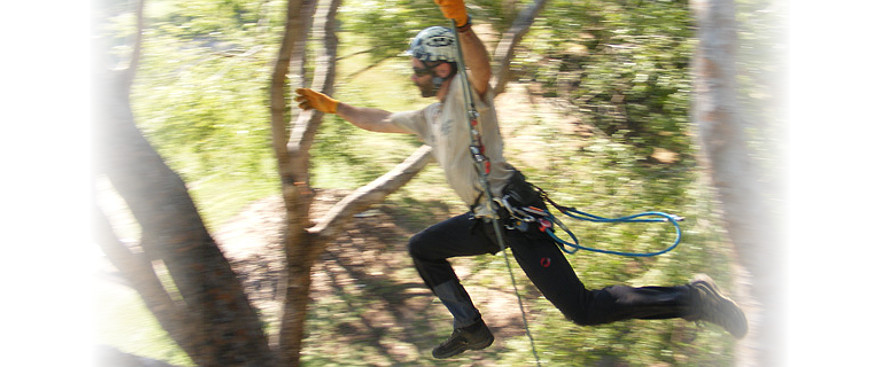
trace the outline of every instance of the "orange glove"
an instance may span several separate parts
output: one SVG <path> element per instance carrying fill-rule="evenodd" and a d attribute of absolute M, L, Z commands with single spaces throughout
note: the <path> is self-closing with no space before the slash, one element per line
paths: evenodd
<path fill-rule="evenodd" d="M 467 10 L 464 3 L 464 0 L 433 0 L 440 7 L 444 17 L 454 20 L 457 27 L 462 27 L 468 24 L 468 17 Z"/>
<path fill-rule="evenodd" d="M 314 109 L 321 112 L 330 113 L 335 114 L 339 102 L 326 95 L 307 88 L 299 88 L 295 90 L 296 95 L 295 101 L 299 102 L 299 108 L 306 110 Z"/>

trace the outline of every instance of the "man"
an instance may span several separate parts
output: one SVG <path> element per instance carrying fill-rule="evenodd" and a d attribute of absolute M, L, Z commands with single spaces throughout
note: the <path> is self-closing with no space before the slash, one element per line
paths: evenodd
<path fill-rule="evenodd" d="M 492 345 L 494 337 L 474 306 L 447 259 L 454 257 L 498 253 L 500 249 L 491 221 L 493 217 L 506 222 L 511 219 L 501 209 L 497 214 L 486 200 L 469 149 L 471 140 L 461 77 L 453 32 L 458 31 L 463 55 L 470 72 L 468 77 L 480 119 L 479 125 L 484 154 L 492 162 L 488 181 L 493 197 L 505 197 L 518 207 L 532 206 L 547 209 L 541 197 L 505 159 L 493 102 L 493 93 L 489 85 L 491 74 L 488 54 L 482 42 L 472 30 L 463 0 L 435 0 L 447 18 L 456 20 L 457 30 L 434 26 L 423 30 L 413 39 L 408 50 L 413 68 L 412 80 L 424 97 L 435 97 L 439 101 L 420 110 L 395 113 L 379 109 L 353 106 L 308 89 L 298 89 L 296 99 L 302 108 L 336 114 L 353 124 L 368 131 L 416 134 L 432 148 L 432 153 L 445 172 L 448 183 L 472 210 L 432 226 L 411 237 L 408 247 L 416 268 L 425 283 L 453 315 L 453 333 L 447 340 L 432 351 L 435 358 L 448 358 L 468 350 L 479 350 Z M 544 296 L 577 325 L 593 325 L 629 319 L 657 319 L 681 317 L 690 320 L 704 320 L 720 325 L 737 338 L 744 337 L 748 327 L 744 314 L 734 302 L 722 295 L 709 276 L 699 276 L 689 284 L 671 287 L 648 287 L 636 288 L 618 285 L 598 290 L 585 289 L 555 242 L 533 224 L 526 228 L 503 229 L 503 238 L 520 266 Z"/>

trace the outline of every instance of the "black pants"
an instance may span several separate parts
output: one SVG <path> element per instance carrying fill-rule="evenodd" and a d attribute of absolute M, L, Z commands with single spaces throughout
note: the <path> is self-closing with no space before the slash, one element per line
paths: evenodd
<path fill-rule="evenodd" d="M 594 325 L 629 319 L 655 319 L 683 317 L 691 313 L 689 288 L 685 286 L 636 288 L 618 285 L 598 290 L 589 290 L 585 288 L 554 241 L 532 225 L 527 232 L 502 229 L 505 241 L 519 265 L 542 294 L 569 319 L 579 325 Z M 480 320 L 480 315 L 474 306 L 447 259 L 455 257 L 498 253 L 500 249 L 491 222 L 485 222 L 467 213 L 449 219 L 429 227 L 411 238 L 408 247 L 416 268 L 426 284 L 447 307 L 454 316 L 454 327 L 463 327 Z"/>

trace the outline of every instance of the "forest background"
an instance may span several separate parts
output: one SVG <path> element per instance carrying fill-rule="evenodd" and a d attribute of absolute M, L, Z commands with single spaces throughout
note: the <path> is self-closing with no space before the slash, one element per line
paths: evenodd
<path fill-rule="evenodd" d="M 840 203 L 862 202 L 870 205 L 876 198 L 865 185 L 871 180 L 865 174 L 871 171 L 860 164 L 867 155 L 865 148 L 871 146 L 867 140 L 875 130 L 870 126 L 859 125 L 858 130 L 866 134 L 846 133 L 846 144 L 840 144 L 838 139 L 831 139 L 823 134 L 831 129 L 843 132 L 852 131 L 845 122 L 829 127 L 830 121 L 871 121 L 871 115 L 861 113 L 871 102 L 865 99 L 872 94 L 852 85 L 856 81 L 859 86 L 876 85 L 876 76 L 862 74 L 858 71 L 872 70 L 872 66 L 864 63 L 866 58 L 857 56 L 829 57 L 827 52 L 809 52 L 808 56 L 800 54 L 797 60 L 811 66 L 808 73 L 797 73 L 798 78 L 792 78 L 792 84 L 805 88 L 792 88 L 793 93 L 802 97 L 801 101 L 809 101 L 817 103 L 806 103 L 807 107 L 792 113 L 790 119 L 799 121 L 798 130 L 792 132 L 792 150 L 798 161 L 805 160 L 810 162 L 809 166 L 794 164 L 789 168 L 802 176 L 795 176 L 798 183 L 803 183 L 789 193 L 797 210 L 788 211 L 792 217 L 806 222 L 814 219 L 808 214 L 817 212 L 834 213 L 841 212 Z M 89 347 L 75 348 L 79 344 L 70 342 L 90 328 L 76 319 L 70 312 L 77 310 L 83 311 L 81 300 L 82 296 L 80 285 L 87 280 L 75 277 L 51 277 L 51 281 L 43 280 L 49 269 L 71 269 L 62 273 L 76 275 L 77 269 L 88 263 L 87 259 L 71 263 L 68 259 L 82 259 L 82 253 L 88 245 L 84 242 L 79 246 L 70 243 L 70 238 L 86 238 L 81 221 L 69 220 L 80 216 L 70 214 L 76 212 L 66 210 L 45 214 L 46 204 L 68 203 L 73 209 L 84 207 L 78 195 L 57 195 L 88 192 L 75 178 L 83 176 L 81 169 L 71 169 L 67 164 L 58 164 L 59 159 L 47 159 L 47 154 L 29 144 L 8 142 L 4 147 L 4 157 L 12 157 L 28 151 L 33 156 L 55 162 L 52 179 L 35 171 L 32 165 L 24 165 L 13 160 L 8 167 L 11 172 L 20 172 L 19 177 L 48 178 L 7 182 L 3 193 L 36 192 L 40 194 L 26 195 L 26 202 L 17 195 L 10 196 L 11 207 L 24 214 L 38 214 L 48 220 L 40 222 L 45 226 L 47 222 L 58 224 L 58 233 L 34 239 L 34 234 L 44 232 L 32 224 L 24 226 L 9 226 L 18 230 L 11 233 L 27 232 L 29 236 L 14 236 L 17 240 L 8 243 L 23 243 L 11 248 L 10 258 L 31 254 L 32 250 L 43 246 L 25 246 L 29 244 L 62 243 L 66 245 L 50 247 L 54 255 L 49 258 L 35 254 L 25 257 L 39 259 L 39 266 L 29 266 L 25 269 L 16 267 L 7 268 L 25 273 L 36 273 L 37 284 L 24 287 L 18 282 L 13 282 L 13 293 L 29 295 L 51 291 L 51 297 L 44 296 L 37 298 L 38 304 L 13 305 L 18 312 L 9 312 L 34 316 L 21 318 L 31 326 L 14 329 L 23 330 L 18 339 L 43 340 L 47 343 L 67 352 L 61 354 L 75 358 L 82 355 Z M 818 258 L 802 252 L 818 249 L 808 244 L 869 243 L 876 240 L 860 233 L 871 227 L 857 209 L 854 215 L 848 215 L 845 222 L 833 216 L 822 218 L 827 227 L 842 228 L 839 232 L 813 228 L 809 231 L 795 232 L 794 238 L 799 241 L 797 258 L 802 262 L 793 262 L 792 268 L 800 281 L 792 283 L 792 295 L 806 296 L 807 286 L 797 284 L 808 284 L 810 290 L 828 288 L 849 289 L 838 284 L 835 277 L 818 275 L 812 270 L 816 268 L 825 269 L 832 273 L 837 273 L 834 267 L 813 267 L 818 264 L 845 263 L 848 270 L 839 272 L 857 276 L 870 267 L 866 260 L 870 256 L 858 257 L 845 256 L 839 262 L 835 256 Z M 50 146 L 68 149 L 61 162 L 66 159 L 87 161 L 87 148 L 71 142 L 81 142 L 89 140 L 78 132 L 84 124 L 75 125 L 76 117 L 86 115 L 81 97 L 58 98 L 57 109 L 42 109 L 33 104 L 10 105 L 11 116 L 22 121 L 31 121 L 37 110 L 47 120 L 60 121 L 56 135 L 65 138 L 56 140 L 49 138 Z M 806 340 L 797 336 L 806 334 L 792 333 L 793 345 L 808 346 L 823 346 L 823 348 L 804 348 L 808 351 L 827 350 L 828 344 L 855 352 L 820 356 L 835 360 L 856 358 L 858 352 L 868 350 L 860 340 L 843 342 L 830 337 Z M 793 43 L 793 47 L 820 44 L 843 45 L 842 49 L 858 51 L 863 45 L 855 41 L 858 37 L 839 39 L 829 42 L 828 34 L 816 32 L 813 21 L 798 29 L 809 42 Z M 845 325 L 854 321 L 861 311 L 868 311 L 852 304 L 848 307 L 849 315 L 837 314 L 835 320 L 811 318 L 811 327 L 831 327 L 822 334 L 830 336 L 850 334 L 847 329 L 838 329 L 839 325 Z M 83 44 L 58 42 L 78 33 L 66 34 L 62 32 L 40 37 L 38 44 L 58 45 L 58 50 L 63 54 L 75 55 L 82 50 L 69 46 Z M 4 66 L 4 71 L 27 70 L 57 70 L 56 59 L 39 57 L 37 62 L 30 65 L 14 60 Z M 87 84 L 84 80 L 66 75 L 58 84 L 63 96 L 82 96 L 82 90 L 78 87 Z M 845 62 L 852 67 L 836 69 L 832 77 L 827 73 L 812 73 L 816 70 L 827 70 L 822 61 Z M 22 123 L 11 128 L 13 133 L 3 135 L 8 139 L 15 136 L 22 130 L 31 132 L 44 124 L 37 123 Z M 821 177 L 836 177 L 831 182 L 841 190 L 835 190 L 833 196 L 817 195 L 826 192 L 813 182 L 828 182 Z M 808 302 L 798 306 L 799 314 L 810 314 L 810 309 L 818 311 L 823 303 Z M 36 87 L 39 83 L 14 83 L 26 86 L 19 89 L 29 95 L 37 95 L 44 90 Z M 861 22 L 853 21 L 823 29 L 848 29 L 863 30 Z M 859 13 L 850 11 L 845 14 L 834 13 L 824 18 L 847 19 L 860 19 Z M 19 350 L 25 361 L 38 355 L 35 349 L 26 348 Z M 33 45 L 23 45 L 19 41 L 10 44 L 20 46 L 20 50 L 33 50 Z M 58 189 L 58 177 L 73 178 L 60 181 L 71 183 Z M 833 108 L 833 114 L 821 106 L 849 106 L 853 108 Z M 645 155 L 628 152 L 631 160 L 636 161 Z M 797 94 L 807 90 L 814 90 L 827 92 L 807 95 Z M 621 141 L 614 141 L 612 133 L 609 145 L 618 147 Z M 841 101 L 841 94 L 835 91 L 848 91 L 845 101 Z M 83 64 L 72 63 L 72 67 L 87 69 Z M 796 328 L 806 327 L 799 323 L 791 325 Z M 828 99 L 816 101 L 818 94 Z M 69 27 L 74 30 L 82 28 L 75 25 Z M 20 80 L 11 76 L 8 80 Z M 13 21 L 12 26 L 21 26 Z M 845 56 L 851 52 L 840 52 Z M 817 132 L 823 136 L 818 140 Z M 44 355 L 39 358 L 51 358 Z M 3 32 L 7 35 L 14 32 Z"/>

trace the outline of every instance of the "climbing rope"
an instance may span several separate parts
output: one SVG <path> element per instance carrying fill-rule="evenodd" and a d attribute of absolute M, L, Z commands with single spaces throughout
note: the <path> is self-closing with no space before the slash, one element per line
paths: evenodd
<path fill-rule="evenodd" d="M 474 104 L 471 90 L 467 74 L 459 34 L 456 30 L 457 23 L 452 19 L 452 27 L 455 38 L 457 57 L 459 64 L 458 71 L 462 84 L 465 104 L 468 108 L 467 113 L 471 143 L 469 148 L 477 170 L 480 183 L 490 209 L 497 214 L 498 208 L 493 197 L 488 181 L 488 176 L 491 171 L 491 162 L 485 155 L 485 148 L 482 143 L 479 131 L 479 115 Z M 530 331 L 522 299 L 516 283 L 513 271 L 508 257 L 500 223 L 497 215 L 493 215 L 492 222 L 497 241 L 504 258 L 522 316 L 523 325 L 530 343 L 537 367 L 541 366 L 534 339 Z"/>
<path fill-rule="evenodd" d="M 677 247 L 681 241 L 682 233 L 678 221 L 684 220 L 682 218 L 669 214 L 661 212 L 645 212 L 633 215 L 616 218 L 606 218 L 575 210 L 563 212 L 566 215 L 573 218 L 586 221 L 602 223 L 636 223 L 659 222 L 669 222 L 674 226 L 676 233 L 676 237 L 672 244 L 663 250 L 652 252 L 632 252 L 618 251 L 581 246 L 576 236 L 557 218 L 551 215 L 550 220 L 569 235 L 573 242 L 566 241 L 558 237 L 550 227 L 546 228 L 545 232 L 559 244 L 561 250 L 572 255 L 579 250 L 583 250 L 614 255 L 632 257 L 650 257 L 660 255 L 670 251 Z M 639 218 L 652 216 L 661 218 L 639 219 Z"/>
<path fill-rule="evenodd" d="M 574 254 L 579 250 L 583 250 L 620 256 L 635 257 L 650 257 L 660 255 L 673 250 L 681 243 L 682 233 L 679 223 L 685 219 L 675 215 L 657 211 L 649 211 L 627 216 L 615 218 L 608 218 L 580 211 L 572 207 L 562 206 L 553 201 L 545 191 L 539 188 L 535 187 L 545 201 L 549 203 L 566 216 L 579 220 L 600 223 L 671 223 L 676 233 L 676 237 L 672 244 L 663 250 L 651 252 L 634 252 L 618 251 L 581 246 L 579 241 L 572 231 L 560 220 L 547 211 L 539 210 L 534 213 L 545 217 L 538 220 L 540 230 L 546 233 L 557 242 L 561 250 L 569 254 Z M 571 238 L 573 242 L 563 240 L 555 234 L 553 227 L 550 223 L 554 224 L 561 229 Z"/>
<path fill-rule="evenodd" d="M 681 217 L 657 211 L 652 211 L 616 218 L 607 218 L 584 212 L 572 207 L 562 206 L 553 201 L 543 189 L 530 184 L 539 194 L 545 203 L 549 203 L 566 216 L 580 220 L 601 223 L 650 223 L 667 222 L 672 224 L 676 233 L 676 237 L 672 244 L 663 250 L 651 252 L 630 252 L 609 250 L 582 246 L 573 232 L 558 218 L 545 209 L 532 206 L 519 207 L 511 204 L 506 196 L 494 199 L 499 206 L 507 210 L 511 224 L 507 225 L 507 229 L 517 229 L 521 231 L 527 231 L 530 223 L 535 223 L 540 231 L 547 233 L 557 244 L 561 250 L 569 254 L 574 254 L 579 250 L 583 250 L 614 255 L 632 257 L 647 257 L 656 256 L 671 251 L 679 245 L 682 237 L 682 233 L 678 222 L 685 220 Z M 570 237 L 572 241 L 567 241 L 557 236 L 554 230 L 554 225 L 562 230 Z"/>

